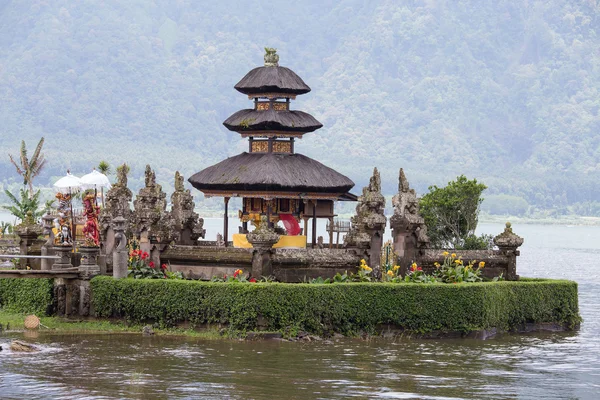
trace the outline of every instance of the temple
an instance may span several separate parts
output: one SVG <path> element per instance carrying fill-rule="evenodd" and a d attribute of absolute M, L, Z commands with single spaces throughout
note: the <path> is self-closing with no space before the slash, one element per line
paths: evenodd
<path fill-rule="evenodd" d="M 325 218 L 333 222 L 335 201 L 356 201 L 357 197 L 349 192 L 355 183 L 347 177 L 313 159 L 295 152 L 294 145 L 296 139 L 301 139 L 303 135 L 321 128 L 322 124 L 307 112 L 291 110 L 291 100 L 310 91 L 309 87 L 293 70 L 278 65 L 279 57 L 274 49 L 267 48 L 263 66 L 255 68 L 249 72 L 235 85 L 235 89 L 249 97 L 253 102 L 253 108 L 238 111 L 224 121 L 224 126 L 248 139 L 248 151 L 222 161 L 195 174 L 188 181 L 207 197 L 223 197 L 225 206 L 224 221 L 224 240 L 226 247 L 229 239 L 228 228 L 228 205 L 230 197 L 242 197 L 242 207 L 239 214 L 242 225 L 237 233 L 232 236 L 234 247 L 252 247 L 246 239 L 249 222 L 259 225 L 263 215 L 271 227 L 281 221 L 286 230 L 274 247 L 307 247 L 307 232 L 310 225 L 312 247 L 317 246 L 317 218 Z M 331 230 L 329 244 L 333 243 Z M 299 226 L 302 220 L 304 227 Z"/>

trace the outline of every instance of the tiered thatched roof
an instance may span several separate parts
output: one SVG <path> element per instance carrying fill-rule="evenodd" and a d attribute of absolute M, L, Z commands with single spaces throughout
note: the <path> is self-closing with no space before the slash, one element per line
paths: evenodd
<path fill-rule="evenodd" d="M 188 180 L 197 190 L 234 191 L 242 195 L 244 191 L 289 192 L 336 193 L 345 194 L 354 186 L 354 182 L 347 177 L 313 159 L 300 154 L 262 153 L 244 153 L 228 158 L 195 174 Z"/>
<path fill-rule="evenodd" d="M 289 68 L 278 66 L 264 66 L 255 68 L 249 72 L 235 85 L 235 89 L 244 94 L 248 95 L 266 93 L 275 93 L 297 95 L 308 93 L 311 89 L 298 75 Z"/>
<path fill-rule="evenodd" d="M 309 114 L 301 111 L 281 111 L 271 110 L 259 111 L 252 109 L 245 109 L 237 112 L 232 115 L 222 123 L 230 130 L 238 132 L 248 131 L 269 130 L 299 132 L 312 132 L 322 127 L 322 124 Z"/>

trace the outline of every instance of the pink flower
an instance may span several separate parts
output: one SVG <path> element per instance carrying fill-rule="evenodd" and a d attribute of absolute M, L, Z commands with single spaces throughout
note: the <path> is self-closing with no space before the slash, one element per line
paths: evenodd
<path fill-rule="evenodd" d="M 154 262 L 152 261 L 150 261 L 149 266 L 152 268 L 156 267 L 155 266 Z"/>
<path fill-rule="evenodd" d="M 166 264 L 162 264 L 161 267 L 162 270 L 166 270 L 167 269 L 167 265 Z"/>

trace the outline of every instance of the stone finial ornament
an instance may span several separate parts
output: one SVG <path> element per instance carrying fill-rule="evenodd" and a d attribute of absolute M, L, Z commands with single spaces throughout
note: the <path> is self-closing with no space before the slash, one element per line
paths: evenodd
<path fill-rule="evenodd" d="M 500 234 L 494 237 L 493 241 L 496 246 L 501 249 L 515 249 L 519 247 L 523 244 L 524 240 L 523 238 L 515 234 L 512 229 L 510 222 L 507 222 L 504 231 Z"/>
<path fill-rule="evenodd" d="M 266 53 L 264 57 L 264 65 L 267 67 L 275 67 L 280 65 L 278 63 L 279 59 L 279 55 L 275 52 L 278 51 L 274 48 L 265 47 L 265 51 Z"/>

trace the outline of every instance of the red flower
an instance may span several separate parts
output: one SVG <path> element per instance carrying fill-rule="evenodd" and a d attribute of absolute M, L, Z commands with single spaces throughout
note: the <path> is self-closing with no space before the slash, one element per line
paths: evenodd
<path fill-rule="evenodd" d="M 255 278 L 251 278 L 249 281 L 249 282 L 254 283 L 258 282 L 257 281 Z"/>
<path fill-rule="evenodd" d="M 166 264 L 162 264 L 161 267 L 162 270 L 166 270 L 167 269 L 167 265 Z"/>
<path fill-rule="evenodd" d="M 421 267 L 417 267 L 418 272 L 419 271 L 422 271 L 422 268 Z"/>
<path fill-rule="evenodd" d="M 142 260 L 144 260 L 149 257 L 149 254 L 147 252 L 143 252 L 141 255 Z"/>
<path fill-rule="evenodd" d="M 152 261 L 151 260 L 149 264 L 150 268 L 154 268 L 155 266 L 154 262 Z"/>
<path fill-rule="evenodd" d="M 234 273 L 233 277 L 235 278 L 239 276 L 239 275 L 243 273 L 244 272 L 240 269 L 237 269 Z"/>

